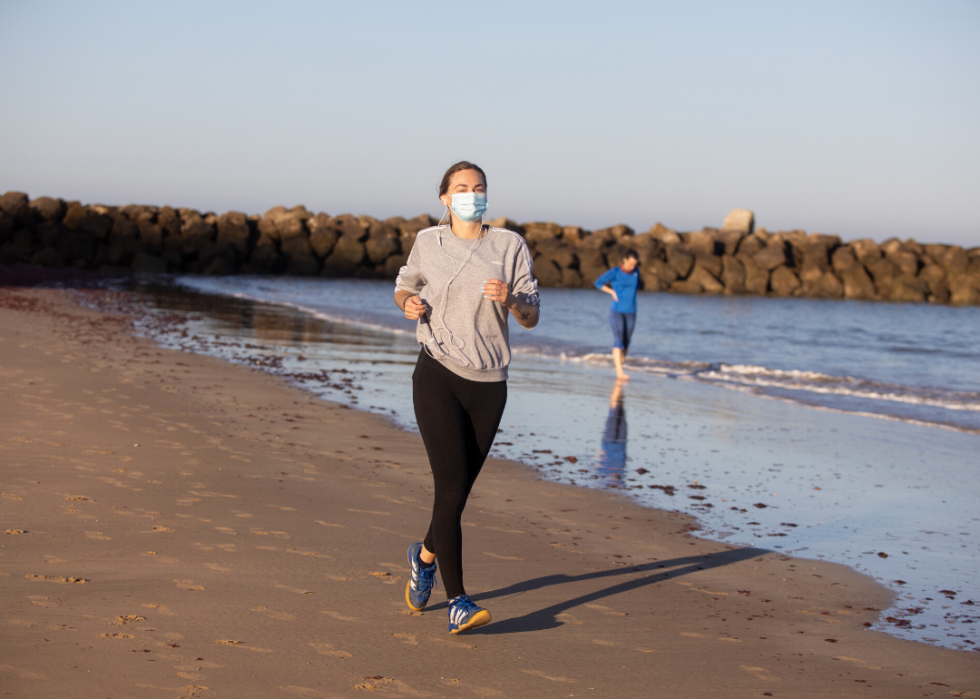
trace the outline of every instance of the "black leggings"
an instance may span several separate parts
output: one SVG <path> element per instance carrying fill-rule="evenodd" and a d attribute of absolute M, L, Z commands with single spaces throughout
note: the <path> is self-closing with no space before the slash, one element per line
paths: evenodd
<path fill-rule="evenodd" d="M 423 348 L 413 375 L 413 395 L 416 418 L 434 477 L 435 495 L 430 527 L 423 543 L 426 549 L 437 556 L 446 593 L 450 599 L 465 593 L 462 577 L 462 544 L 461 517 L 467 498 L 491 448 L 506 404 L 507 390 L 506 381 L 480 382 L 460 377 L 429 356 Z"/>

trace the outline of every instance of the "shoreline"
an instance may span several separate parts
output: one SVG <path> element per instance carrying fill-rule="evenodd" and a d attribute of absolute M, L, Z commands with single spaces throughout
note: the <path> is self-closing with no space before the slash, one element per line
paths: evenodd
<path fill-rule="evenodd" d="M 167 350 L 130 334 L 126 319 L 79 308 L 61 291 L 0 289 L 0 368 L 3 372 L 4 528 L 25 533 L 5 535 L 0 568 L 5 575 L 5 685 L 26 692 L 70 691 L 84 698 L 111 688 L 132 695 L 136 681 L 198 697 L 223 689 L 264 686 L 266 695 L 351 696 L 361 689 L 440 696 L 563 695 L 593 691 L 598 696 L 641 696 L 652 682 L 676 696 L 731 696 L 733 692 L 820 695 L 920 696 L 923 691 L 977 692 L 977 653 L 940 649 L 863 630 L 893 593 L 846 567 L 690 537 L 691 519 L 682 514 L 645 508 L 612 494 L 544 481 L 523 463 L 489 460 L 466 514 L 468 583 L 474 599 L 486 600 L 495 622 L 472 634 L 448 637 L 440 592 L 424 615 L 403 614 L 404 549 L 427 520 L 428 469 L 419 439 L 373 414 L 340 408 L 271 376 L 205 356 Z M 52 652 L 72 661 L 76 669 L 53 672 Z M 443 664 L 449 660 L 463 668 L 449 685 Z"/>

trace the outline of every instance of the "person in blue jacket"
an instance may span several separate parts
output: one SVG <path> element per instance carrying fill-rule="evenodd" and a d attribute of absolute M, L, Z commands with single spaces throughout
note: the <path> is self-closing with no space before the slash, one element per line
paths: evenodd
<path fill-rule="evenodd" d="M 595 283 L 596 288 L 611 295 L 613 299 L 610 312 L 610 319 L 614 335 L 613 358 L 618 379 L 623 380 L 629 379 L 629 375 L 624 372 L 623 365 L 628 350 L 636 319 L 636 296 L 639 282 L 638 255 L 634 249 L 628 249 L 620 265 L 611 269 L 599 277 Z"/>

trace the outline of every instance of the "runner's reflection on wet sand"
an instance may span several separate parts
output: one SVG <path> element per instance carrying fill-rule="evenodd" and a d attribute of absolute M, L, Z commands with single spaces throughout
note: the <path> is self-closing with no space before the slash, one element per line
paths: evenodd
<path fill-rule="evenodd" d="M 623 393 L 623 381 L 617 380 L 610 395 L 609 402 L 609 411 L 602 435 L 601 449 L 596 459 L 596 473 L 604 484 L 613 487 L 618 487 L 622 485 L 627 457 L 627 425 Z"/>

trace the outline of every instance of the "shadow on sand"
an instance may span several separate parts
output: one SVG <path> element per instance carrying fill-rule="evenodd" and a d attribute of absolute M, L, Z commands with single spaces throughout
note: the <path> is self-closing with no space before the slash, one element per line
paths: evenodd
<path fill-rule="evenodd" d="M 552 629 L 563 625 L 556 617 L 566 611 L 575 607 L 672 579 L 700 570 L 708 570 L 744 561 L 771 552 L 766 549 L 747 547 L 698 556 L 680 558 L 570 576 L 562 574 L 551 575 L 520 582 L 507 587 L 472 596 L 476 602 L 526 593 L 558 585 L 578 583 L 630 575 L 637 576 L 606 588 L 578 596 L 521 616 L 503 620 L 469 632 L 465 635 L 495 635 Z M 447 603 L 441 603 L 428 609 L 433 610 L 445 608 Z M 644 577 L 642 573 L 654 573 Z"/>

